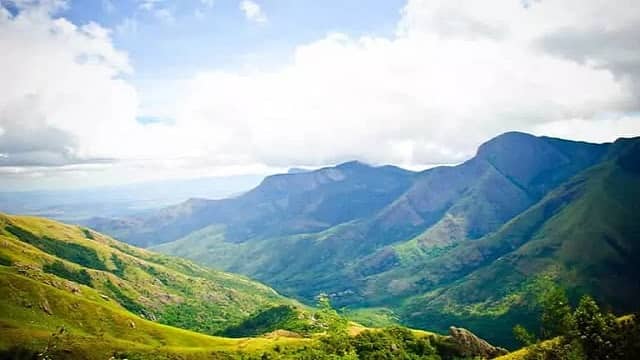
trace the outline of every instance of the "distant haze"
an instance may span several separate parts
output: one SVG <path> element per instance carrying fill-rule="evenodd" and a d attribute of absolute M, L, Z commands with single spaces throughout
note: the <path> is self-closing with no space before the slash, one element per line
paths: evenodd
<path fill-rule="evenodd" d="M 258 185 L 264 176 L 256 175 L 237 175 L 239 176 L 218 177 L 137 183 L 126 185 L 106 187 L 85 188 L 77 190 L 64 190 L 13 192 L 0 192 L 0 211 L 18 214 L 26 214 L 43 216 L 65 221 L 72 221 L 95 217 L 115 217 L 129 215 L 182 202 L 192 198 L 218 199 L 238 195 Z"/>

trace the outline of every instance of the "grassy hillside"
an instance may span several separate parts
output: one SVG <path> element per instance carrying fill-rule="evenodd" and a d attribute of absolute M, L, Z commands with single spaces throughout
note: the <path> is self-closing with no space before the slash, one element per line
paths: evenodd
<path fill-rule="evenodd" d="M 40 218 L 0 215 L 0 263 L 8 266 L 7 271 L 75 294 L 79 297 L 94 296 L 96 301 L 112 304 L 149 320 L 210 334 L 215 334 L 230 326 L 238 324 L 253 314 L 276 305 L 295 304 L 279 295 L 270 288 L 241 276 L 205 269 L 188 261 L 157 254 L 126 245 L 93 231 Z"/>
<path fill-rule="evenodd" d="M 239 276 L 207 270 L 187 261 L 160 255 L 128 246 L 93 231 L 40 218 L 0 215 L 0 328 L 0 359 L 223 359 L 369 359 L 378 357 L 440 359 L 440 354 L 448 358 L 462 354 L 466 348 L 456 338 L 402 328 L 373 329 L 349 322 L 332 310 L 326 297 L 319 310 L 307 309 L 278 295 L 269 288 Z M 211 336 L 204 333 L 219 333 L 233 338 Z M 182 329 L 173 326 L 196 330 L 200 333 Z"/>
<path fill-rule="evenodd" d="M 90 287 L 76 285 L 51 275 L 42 274 L 39 279 L 20 275 L 13 266 L 0 265 L 0 287 L 3 295 L 0 301 L 0 354 L 15 356 L 18 351 L 44 353 L 51 358 L 92 359 L 107 359 L 113 356 L 117 358 L 142 359 L 174 358 L 195 359 L 228 358 L 229 354 L 238 352 L 259 353 L 277 346 L 293 346 L 304 345 L 309 339 L 277 338 L 232 339 L 209 336 L 164 325 L 141 318 L 125 310 L 115 301 L 105 299 L 102 293 Z"/>
<path fill-rule="evenodd" d="M 452 323 L 461 324 L 497 343 L 505 344 L 511 336 L 511 328 L 516 322 L 531 323 L 530 305 L 533 294 L 544 290 L 536 279 L 550 279 L 565 286 L 574 300 L 584 293 L 591 293 L 600 301 L 620 313 L 637 311 L 637 296 L 640 292 L 640 241 L 640 223 L 637 218 L 640 211 L 640 172 L 636 161 L 640 158 L 640 146 L 630 142 L 619 146 L 607 161 L 584 172 L 553 192 L 539 203 L 507 224 L 499 231 L 466 247 L 457 248 L 415 269 L 414 284 L 433 289 L 423 295 L 414 297 L 402 305 L 402 317 L 406 323 L 416 326 L 429 326 L 435 329 L 442 329 Z"/>
<path fill-rule="evenodd" d="M 341 170 L 331 167 L 318 172 L 277 176 L 255 189 L 251 196 L 262 201 L 241 209 L 249 214 L 255 211 L 250 232 L 240 239 L 232 228 L 238 223 L 212 222 L 181 238 L 152 248 L 161 252 L 186 257 L 205 264 L 248 275 L 272 286 L 284 294 L 309 301 L 320 292 L 329 293 L 338 306 L 346 306 L 349 313 L 369 324 L 379 324 L 397 320 L 421 328 L 445 331 L 451 324 L 465 326 L 500 344 L 513 344 L 511 328 L 515 322 L 532 323 L 527 295 L 541 290 L 535 287 L 538 279 L 552 279 L 568 285 L 574 296 L 588 292 L 618 311 L 633 311 L 639 287 L 637 280 L 638 194 L 640 183 L 638 176 L 640 139 L 622 139 L 612 144 L 597 145 L 509 132 L 485 143 L 474 158 L 458 166 L 434 168 L 413 176 L 409 187 L 386 205 L 347 221 L 339 216 L 332 219 L 338 223 L 323 222 L 323 228 L 289 226 L 309 223 L 282 209 L 306 209 L 302 213 L 317 220 L 318 199 L 324 208 L 332 206 L 341 211 L 347 206 L 351 191 L 363 185 L 364 175 L 352 174 L 367 168 L 361 164 L 346 166 L 357 181 L 348 181 L 342 190 Z M 379 186 L 394 177 L 371 182 L 368 190 L 397 188 Z M 377 168 L 368 168 L 367 176 L 375 176 Z M 264 214 L 279 215 L 265 223 Z"/>
<path fill-rule="evenodd" d="M 493 232 L 538 201 L 547 192 L 574 174 L 600 160 L 608 146 L 542 138 L 520 133 L 507 133 L 489 141 L 480 148 L 476 157 L 458 166 L 433 168 L 413 176 L 411 186 L 383 207 L 371 207 L 370 212 L 358 213 L 356 218 L 335 218 L 339 223 L 320 231 L 289 226 L 307 215 L 318 221 L 317 199 L 322 199 L 322 207 L 342 214 L 358 198 L 353 191 L 360 188 L 366 189 L 371 205 L 377 197 L 388 197 L 404 186 L 391 187 L 387 183 L 399 177 L 392 171 L 352 164 L 301 174 L 288 174 L 267 178 L 263 184 L 241 199 L 230 199 L 231 203 L 246 201 L 251 197 L 272 200 L 268 203 L 259 202 L 243 208 L 246 213 L 256 212 L 255 224 L 274 230 L 254 232 L 240 242 L 234 234 L 233 224 L 213 223 L 172 242 L 153 247 L 156 251 L 188 258 L 207 265 L 247 275 L 269 284 L 284 294 L 311 301 L 320 292 L 330 293 L 339 306 L 387 306 L 401 298 L 419 293 L 432 286 L 418 282 L 419 266 L 458 246 L 462 248 Z M 278 208 L 305 209 L 297 213 L 279 212 L 283 218 L 274 222 L 261 222 L 263 208 Z M 340 179 L 346 167 L 353 178 Z M 324 179 L 329 174 L 334 177 L 332 181 Z M 274 232 L 286 232 L 278 236 L 270 235 Z M 297 205 L 301 200 L 306 206 Z"/>

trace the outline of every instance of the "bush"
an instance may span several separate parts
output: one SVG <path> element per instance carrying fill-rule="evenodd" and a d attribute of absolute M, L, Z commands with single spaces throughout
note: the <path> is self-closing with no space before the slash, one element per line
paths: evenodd
<path fill-rule="evenodd" d="M 85 269 L 75 270 L 67 268 L 63 262 L 58 260 L 50 264 L 45 264 L 43 267 L 43 271 L 80 284 L 86 285 L 91 287 L 93 286 L 91 277 Z"/>
<path fill-rule="evenodd" d="M 107 281 L 106 285 L 107 289 L 109 289 L 111 293 L 118 303 L 128 310 L 134 313 L 139 314 L 144 313 L 145 309 L 143 306 L 133 300 L 123 293 L 121 289 L 110 281 Z"/>
<path fill-rule="evenodd" d="M 427 338 L 417 336 L 408 329 L 400 327 L 392 327 L 381 330 L 368 330 L 359 334 L 350 341 L 357 354 L 359 359 L 439 359 L 435 349 Z"/>
<path fill-rule="evenodd" d="M 7 266 L 11 266 L 13 263 L 10 257 L 6 256 L 7 255 L 0 254 L 0 265 Z"/>
<path fill-rule="evenodd" d="M 543 322 L 543 326 L 551 326 L 543 329 L 543 333 L 552 333 L 556 331 L 560 331 L 555 339 L 545 342 L 538 341 L 535 345 L 530 347 L 526 357 L 527 360 L 547 360 L 564 359 L 587 360 L 625 360 L 636 359 L 640 351 L 640 328 L 638 324 L 639 317 L 635 316 L 629 320 L 619 321 L 611 312 L 602 312 L 597 303 L 589 296 L 583 296 L 575 310 L 567 315 L 559 318 L 554 322 Z M 552 313 L 557 310 L 558 303 L 547 303 L 552 309 L 546 309 L 542 312 Z M 513 331 L 522 333 L 521 329 Z"/>
<path fill-rule="evenodd" d="M 45 236 L 41 238 L 26 230 L 16 226 L 8 225 L 5 229 L 20 240 L 33 246 L 45 252 L 77 264 L 90 268 L 98 270 L 108 270 L 100 258 L 95 250 L 78 244 L 61 241 Z"/>
<path fill-rule="evenodd" d="M 123 278 L 126 265 L 116 254 L 112 254 L 111 259 L 115 267 L 115 268 L 112 272 L 112 273 L 121 278 Z"/>
<path fill-rule="evenodd" d="M 300 318 L 300 313 L 296 308 L 290 305 L 280 305 L 269 308 L 251 316 L 237 325 L 231 326 L 219 333 L 219 335 L 231 337 L 245 337 L 254 336 L 274 331 L 280 329 L 291 331 L 301 334 L 309 334 L 314 329 L 307 318 Z"/>

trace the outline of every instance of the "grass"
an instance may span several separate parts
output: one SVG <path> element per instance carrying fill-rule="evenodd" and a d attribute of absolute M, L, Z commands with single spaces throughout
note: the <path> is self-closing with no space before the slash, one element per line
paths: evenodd
<path fill-rule="evenodd" d="M 21 354 L 48 353 L 52 358 L 89 359 L 124 358 L 134 359 L 161 358 L 199 359 L 236 358 L 241 353 L 258 355 L 275 347 L 305 346 L 316 340 L 285 337 L 231 339 L 206 335 L 162 324 L 139 317 L 135 313 L 154 312 L 161 316 L 165 310 L 159 302 L 172 298 L 159 299 L 155 294 L 179 296 L 180 286 L 187 286 L 200 303 L 231 319 L 242 319 L 244 313 L 249 313 L 269 304 L 291 303 L 267 287 L 242 277 L 210 271 L 180 260 L 172 263 L 170 258 L 153 254 L 123 245 L 94 232 L 91 240 L 78 228 L 38 218 L 0 216 L 0 294 L 0 356 Z M 170 288 L 143 270 L 144 266 L 153 268 L 155 276 L 163 276 L 167 282 L 176 282 L 179 286 Z M 114 245 L 125 246 L 128 252 L 122 252 Z M 182 269 L 185 274 L 173 269 Z M 187 322 L 183 327 L 192 327 Z M 84 252 L 88 248 L 89 258 Z M 88 264 L 87 258 L 95 262 Z M 103 266 L 96 266 L 98 260 Z"/>
<path fill-rule="evenodd" d="M 209 336 L 163 325 L 143 319 L 120 309 L 117 305 L 98 296 L 89 296 L 95 300 L 89 300 L 64 290 L 60 290 L 14 273 L 7 269 L 0 269 L 0 288 L 4 294 L 9 294 L 0 300 L 0 314 L 3 314 L 0 324 L 0 349 L 7 350 L 15 346 L 42 352 L 55 333 L 63 329 L 65 335 L 55 340 L 59 349 L 67 352 L 69 358 L 82 358 L 90 354 L 89 359 L 110 358 L 114 353 L 133 354 L 140 358 L 154 358 L 157 354 L 169 357 L 179 355 L 186 358 L 206 358 L 213 353 L 220 354 L 227 352 L 258 352 L 270 349 L 277 345 L 293 345 L 306 343 L 304 339 L 229 339 Z M 89 288 L 82 288 L 83 292 L 95 292 Z M 46 302 L 48 313 L 42 309 Z"/>
<path fill-rule="evenodd" d="M 345 309 L 340 314 L 353 321 L 368 327 L 384 327 L 399 324 L 399 316 L 390 309 L 381 307 L 375 308 L 367 308 Z"/>
<path fill-rule="evenodd" d="M 277 294 L 273 289 L 242 276 L 209 270 L 185 260 L 157 254 L 120 243 L 99 233 L 90 231 L 90 239 L 86 229 L 36 217 L 8 216 L 0 214 L 0 263 L 21 271 L 24 276 L 40 281 L 47 281 L 65 287 L 63 280 L 94 288 L 98 295 L 105 296 L 122 309 L 168 325 L 215 334 L 230 326 L 238 324 L 256 312 L 275 306 L 296 303 Z M 89 292 L 81 291 L 82 297 Z"/>

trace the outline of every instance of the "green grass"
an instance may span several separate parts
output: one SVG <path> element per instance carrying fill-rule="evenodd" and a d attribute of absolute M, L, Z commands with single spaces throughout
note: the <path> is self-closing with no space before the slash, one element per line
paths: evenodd
<path fill-rule="evenodd" d="M 535 328 L 535 316 L 531 294 L 545 290 L 531 287 L 533 278 L 545 277 L 566 287 L 572 300 L 586 293 L 592 294 L 601 302 L 621 313 L 637 310 L 637 295 L 640 291 L 636 280 L 640 275 L 636 260 L 640 257 L 640 248 L 634 240 L 640 232 L 640 224 L 637 220 L 640 201 L 640 173 L 627 170 L 614 161 L 608 161 L 584 172 L 553 192 L 539 203 L 507 224 L 499 231 L 464 248 L 456 249 L 446 256 L 423 265 L 416 273 L 421 274 L 423 283 L 431 284 L 432 290 L 410 298 L 400 308 L 404 323 L 414 326 L 443 330 L 451 323 L 462 324 L 493 342 L 513 347 L 515 343 L 510 330 L 514 324 L 523 323 Z"/>
<path fill-rule="evenodd" d="M 41 237 L 34 234 L 23 228 L 12 225 L 6 225 L 5 230 L 13 235 L 18 239 L 36 247 L 44 252 L 51 254 L 62 259 L 64 259 L 82 266 L 98 270 L 108 270 L 103 262 L 99 257 L 96 251 L 89 247 L 74 243 L 67 243 L 50 237 L 45 235 Z"/>
<path fill-rule="evenodd" d="M 364 308 L 346 309 L 341 312 L 342 315 L 351 320 L 368 327 L 384 327 L 399 324 L 400 318 L 393 310 L 386 308 L 381 307 L 377 308 Z"/>
<path fill-rule="evenodd" d="M 81 287 L 82 296 L 65 289 L 59 289 L 14 273 L 11 269 L 0 269 L 0 289 L 4 295 L 0 300 L 0 349 L 6 350 L 16 346 L 41 352 L 52 338 L 52 334 L 57 333 L 62 329 L 65 335 L 57 339 L 59 350 L 68 351 L 69 358 L 82 358 L 86 356 L 91 359 L 107 358 L 115 352 L 135 354 L 141 358 L 155 358 L 155 353 L 169 357 L 178 355 L 187 358 L 205 358 L 213 353 L 220 354 L 244 351 L 251 353 L 265 351 L 277 345 L 290 345 L 303 344 L 308 340 L 300 339 L 229 339 L 209 336 L 163 325 L 140 318 L 122 309 L 112 301 L 101 298 L 98 292 L 88 287 Z"/>
<path fill-rule="evenodd" d="M 328 348 L 351 344 L 358 354 L 372 352 L 389 354 L 388 344 L 399 341 L 403 352 L 435 356 L 430 343 L 438 344 L 444 337 L 420 331 L 371 329 L 352 323 L 345 333 L 352 335 L 336 342 L 325 335 L 331 331 L 321 310 L 317 312 L 280 296 L 270 288 L 241 276 L 208 270 L 183 259 L 169 257 L 130 247 L 93 231 L 93 239 L 87 239 L 82 229 L 39 218 L 0 215 L 0 252 L 7 260 L 0 271 L 0 330 L 0 356 L 45 354 L 51 358 L 90 359 L 118 358 L 137 359 L 255 359 L 267 358 L 288 359 L 353 359 L 354 352 L 341 357 Z M 368 318 L 381 324 L 395 316 L 385 309 L 355 311 L 350 313 L 362 319 Z M 84 247 L 90 249 L 93 258 L 102 260 L 105 270 L 86 267 L 68 260 L 83 258 L 77 252 Z M 238 338 L 217 337 L 209 334 L 221 334 Z"/>
<path fill-rule="evenodd" d="M 91 277 L 88 272 L 84 269 L 76 270 L 68 268 L 62 261 L 54 261 L 53 263 L 44 265 L 42 270 L 46 273 L 50 273 L 65 279 L 70 280 L 83 285 L 92 286 L 92 282 Z"/>
<path fill-rule="evenodd" d="M 30 278 L 39 279 L 48 274 L 83 285 L 91 286 L 122 308 L 166 324 L 213 334 L 240 323 L 254 313 L 274 306 L 296 303 L 281 296 L 270 288 L 241 276 L 209 270 L 185 260 L 153 253 L 126 245 L 95 232 L 90 232 L 90 240 L 85 229 L 35 217 L 4 216 L 0 214 L 0 241 L 4 244 L 0 249 L 4 264 L 17 266 Z"/>
<path fill-rule="evenodd" d="M 268 333 L 281 329 L 286 329 L 301 335 L 308 336 L 315 332 L 323 330 L 314 326 L 309 313 L 297 307 L 286 305 L 280 305 L 259 312 L 253 315 L 239 324 L 228 328 L 221 332 L 220 335 L 231 337 L 245 337 Z"/>

